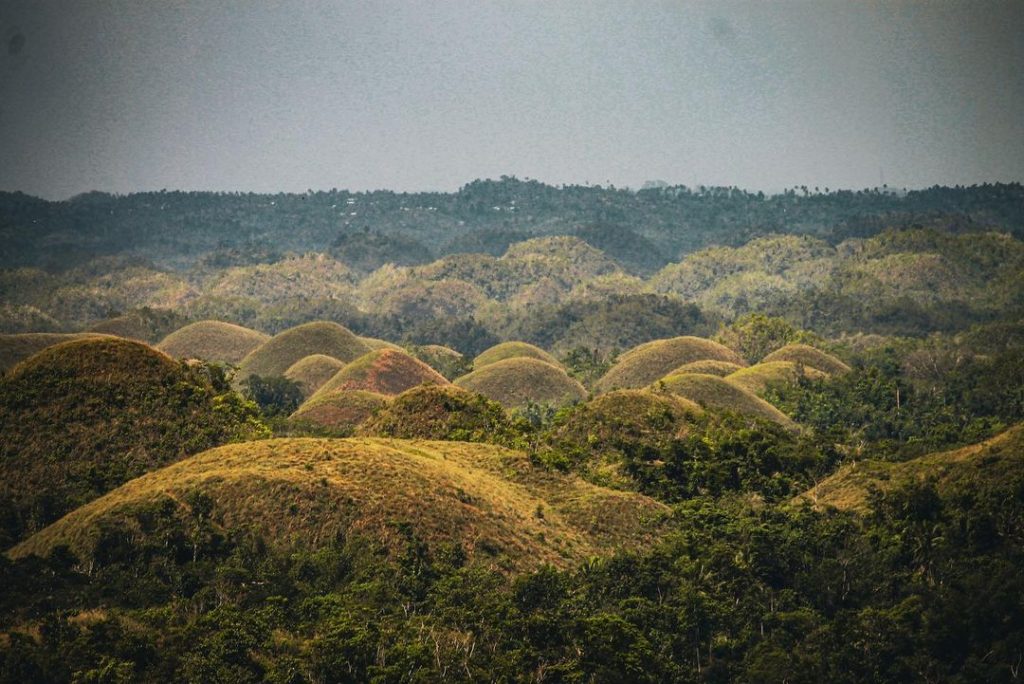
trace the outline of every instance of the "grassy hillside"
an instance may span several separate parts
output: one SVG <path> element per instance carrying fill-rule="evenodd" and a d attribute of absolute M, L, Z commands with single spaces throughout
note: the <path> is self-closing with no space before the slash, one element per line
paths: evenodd
<path fill-rule="evenodd" d="M 769 354 L 762 359 L 762 363 L 767 363 L 779 361 L 787 361 L 797 363 L 823 372 L 829 375 L 841 374 L 849 371 L 850 367 L 842 361 L 832 355 L 805 344 L 789 344 Z"/>
<path fill-rule="evenodd" d="M 279 333 L 244 357 L 239 364 L 238 380 L 250 375 L 269 376 L 282 376 L 290 366 L 304 357 L 314 354 L 322 354 L 330 356 L 347 363 L 369 352 L 369 347 L 358 339 L 352 332 L 337 323 L 322 321 L 318 321 L 297 326 Z"/>
<path fill-rule="evenodd" d="M 707 339 L 689 336 L 683 336 L 674 338 L 654 341 L 635 347 L 619 357 L 618 361 L 598 382 L 595 388 L 599 391 L 607 391 L 615 389 L 633 389 L 645 387 L 685 364 L 700 360 L 724 361 L 738 365 L 745 365 L 743 359 L 733 351 L 722 345 Z"/>
<path fill-rule="evenodd" d="M 347 365 L 333 357 L 322 354 L 314 354 L 303 358 L 291 365 L 284 373 L 284 377 L 299 383 L 302 389 L 304 397 L 309 397 Z"/>
<path fill-rule="evenodd" d="M 667 376 L 657 383 L 658 387 L 693 401 L 710 410 L 716 411 L 729 411 L 768 420 L 793 430 L 797 428 L 796 424 L 784 414 L 764 400 L 721 377 L 711 375 L 683 373 Z"/>
<path fill-rule="evenodd" d="M 830 507 L 864 513 L 871 509 L 871 494 L 887 492 L 912 483 L 933 481 L 940 493 L 957 486 L 980 488 L 987 482 L 1011 483 L 1024 477 L 1024 426 L 1018 425 L 986 441 L 959 449 L 930 454 L 903 462 L 859 461 L 841 467 L 838 471 L 795 499 L 795 502 L 808 501 L 818 508 Z"/>
<path fill-rule="evenodd" d="M 106 535 L 137 540 L 145 537 L 144 511 L 165 511 L 179 520 L 183 532 L 195 523 L 195 510 L 189 503 L 199 497 L 209 502 L 208 522 L 222 534 L 245 528 L 258 534 L 273 547 L 309 549 L 328 544 L 349 530 L 376 535 L 386 546 L 401 539 L 399 524 L 407 524 L 431 546 L 444 542 L 462 547 L 470 558 L 511 569 L 525 569 L 547 563 L 563 566 L 619 548 L 638 548 L 658 537 L 660 518 L 667 508 L 643 496 L 601 489 L 573 477 L 536 470 L 525 455 L 494 446 L 463 443 L 368 439 L 280 439 L 232 445 L 211 450 L 134 480 L 63 518 L 10 551 L 12 558 L 45 553 L 63 543 L 86 559 L 94 558 Z"/>
<path fill-rule="evenodd" d="M 536 346 L 525 342 L 515 341 L 509 341 L 494 346 L 479 354 L 473 361 L 473 368 L 478 369 L 495 362 L 511 358 L 532 358 L 547 362 L 557 367 L 561 365 L 553 356 Z"/>
<path fill-rule="evenodd" d="M 357 433 L 364 436 L 463 441 L 513 445 L 519 434 L 501 405 L 482 396 L 455 386 L 433 386 L 415 387 L 397 396 L 357 429 Z"/>
<path fill-rule="evenodd" d="M 742 369 L 744 367 L 733 362 L 709 359 L 700 360 L 686 363 L 671 371 L 669 375 L 680 373 L 699 373 L 719 376 L 724 377 Z"/>
<path fill-rule="evenodd" d="M 255 420 L 255 407 L 243 403 L 216 374 L 201 366 L 187 366 L 143 344 L 115 338 L 96 338 L 67 342 L 48 348 L 13 368 L 0 382 L 0 431 L 5 436 L 0 445 L 0 506 L 5 528 L 1 532 L 8 540 L 38 529 L 67 512 L 131 478 L 185 456 L 231 440 L 258 434 L 262 428 Z"/>
<path fill-rule="evenodd" d="M 68 334 L 56 333 L 19 333 L 0 335 L 0 371 L 6 371 L 18 363 L 51 346 L 65 342 L 82 339 L 92 339 L 108 337 L 99 333 L 72 333 Z"/>
<path fill-rule="evenodd" d="M 307 399 L 289 418 L 290 422 L 307 423 L 341 433 L 349 432 L 388 403 L 388 397 L 382 394 L 361 390 L 337 390 Z"/>
<path fill-rule="evenodd" d="M 155 347 L 175 358 L 196 358 L 214 362 L 237 364 L 248 354 L 269 340 L 269 335 L 234 324 L 212 320 L 205 320 L 190 324 L 171 333 L 159 342 Z"/>
<path fill-rule="evenodd" d="M 541 404 L 562 405 L 585 399 L 587 392 L 581 384 L 567 375 L 561 368 L 537 359 L 518 357 L 495 362 L 455 380 L 456 385 L 480 394 L 509 408 L 520 408 L 531 402 Z"/>
<path fill-rule="evenodd" d="M 814 367 L 801 365 L 793 361 L 765 361 L 746 368 L 742 368 L 724 377 L 726 380 L 753 394 L 760 396 L 769 388 L 796 384 L 801 378 L 815 379 L 826 378 L 829 374 Z"/>
<path fill-rule="evenodd" d="M 313 398 L 342 390 L 362 390 L 387 395 L 396 395 L 418 385 L 425 384 L 447 385 L 449 381 L 424 363 L 404 352 L 386 348 L 368 353 L 346 365 L 319 388 Z"/>
<path fill-rule="evenodd" d="M 402 350 L 401 346 L 385 340 L 371 337 L 359 336 L 359 340 L 372 350 L 375 350 L 387 348 L 397 350 Z"/>
<path fill-rule="evenodd" d="M 468 372 L 471 368 L 472 362 L 457 351 L 443 345 L 429 344 L 425 345 L 415 345 L 410 348 L 410 353 L 417 358 L 433 368 L 450 381 Z"/>

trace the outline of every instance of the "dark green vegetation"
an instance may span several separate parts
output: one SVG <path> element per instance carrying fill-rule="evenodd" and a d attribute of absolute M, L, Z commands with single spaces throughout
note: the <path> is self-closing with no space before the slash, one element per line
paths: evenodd
<path fill-rule="evenodd" d="M 145 345 L 124 340 L 99 338 L 66 342 L 47 349 L 14 368 L 0 380 L 0 505 L 4 546 L 56 520 L 63 514 L 134 477 L 217 444 L 252 437 L 265 432 L 254 407 L 231 392 L 222 373 L 215 367 L 177 362 Z"/>
<path fill-rule="evenodd" d="M 1024 669 L 1024 253 L 1020 185 L 928 190 L 914 193 L 791 191 L 769 199 L 732 189 L 623 191 L 504 181 L 473 183 L 454 195 L 375 193 L 260 196 L 168 193 L 45 203 L 18 196 L 0 196 L 1 261 L 17 268 L 0 271 L 0 331 L 77 333 L 91 327 L 136 337 L 204 318 L 220 320 L 168 335 L 204 343 L 209 351 L 180 353 L 244 367 L 177 362 L 140 344 L 104 337 L 45 348 L 69 337 L 0 336 L 0 355 L 10 363 L 40 352 L 2 380 L 5 554 L 0 557 L 0 682 L 357 682 L 380 681 L 689 682 L 1014 682 Z M 328 374 L 333 384 L 294 408 Z M 65 350 L 108 349 L 97 357 Z"/>

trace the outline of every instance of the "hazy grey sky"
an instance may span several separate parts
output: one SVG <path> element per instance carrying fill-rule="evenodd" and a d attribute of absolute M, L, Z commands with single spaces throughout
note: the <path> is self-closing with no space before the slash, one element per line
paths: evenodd
<path fill-rule="evenodd" d="M 120 192 L 161 188 L 275 191 L 332 188 L 453 189 L 474 178 L 512 174 L 553 183 L 608 183 L 638 187 L 645 179 L 775 189 L 796 184 L 859 188 L 885 182 L 901 186 L 1024 180 L 1024 0 L 1005 2 L 631 2 L 489 2 L 478 0 L 315 2 L 136 0 L 0 0 L 0 187 L 59 199 L 90 189 Z"/>

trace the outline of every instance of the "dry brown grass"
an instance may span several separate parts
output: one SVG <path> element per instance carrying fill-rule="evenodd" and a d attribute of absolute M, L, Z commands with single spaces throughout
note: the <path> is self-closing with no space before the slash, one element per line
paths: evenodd
<path fill-rule="evenodd" d="M 314 354 L 322 354 L 333 357 L 343 362 L 348 363 L 369 352 L 369 347 L 350 331 L 342 326 L 332 322 L 318 321 L 297 326 L 281 332 L 248 354 L 240 363 L 237 377 L 239 381 L 250 375 L 269 376 L 282 376 L 290 366 L 304 357 Z"/>
<path fill-rule="evenodd" d="M 74 340 L 94 338 L 113 337 L 99 333 L 75 333 L 71 334 L 51 333 L 23 333 L 19 334 L 0 334 L 0 371 L 6 371 L 18 363 L 43 350 L 54 345 Z"/>
<path fill-rule="evenodd" d="M 145 536 L 131 512 L 142 506 L 169 500 L 177 502 L 182 518 L 189 516 L 184 502 L 192 492 L 202 492 L 213 500 L 212 522 L 226 530 L 253 529 L 278 548 L 317 547 L 348 531 L 372 535 L 388 545 L 396 539 L 395 523 L 409 523 L 427 543 L 449 542 L 461 545 L 471 558 L 512 570 L 530 569 L 547 562 L 563 567 L 622 548 L 639 548 L 653 542 L 660 534 L 667 507 L 639 494 L 606 490 L 575 477 L 537 469 L 525 455 L 488 444 L 365 439 L 280 439 L 232 445 L 213 449 L 130 482 L 70 514 L 9 551 L 9 556 L 43 555 L 63 543 L 87 559 L 93 550 L 101 523 L 118 525 L 129 538 Z"/>
<path fill-rule="evenodd" d="M 242 326 L 215 320 L 204 320 L 185 326 L 170 334 L 155 346 L 175 358 L 196 358 L 210 361 L 237 364 L 248 354 L 269 340 L 271 336 Z"/>
<path fill-rule="evenodd" d="M 780 361 L 790 361 L 808 367 L 816 369 L 830 375 L 836 375 L 849 372 L 851 367 L 832 355 L 805 344 L 789 344 L 765 356 L 761 363 Z"/>
<path fill-rule="evenodd" d="M 343 390 L 362 390 L 390 396 L 396 395 L 418 385 L 425 384 L 445 385 L 449 384 L 448 380 L 424 363 L 404 352 L 386 348 L 368 353 L 346 365 L 318 389 L 312 398 Z"/>
<path fill-rule="evenodd" d="M 784 414 L 769 403 L 725 379 L 712 375 L 684 373 L 668 376 L 657 383 L 658 387 L 693 401 L 710 410 L 729 411 L 757 417 L 777 423 L 791 430 L 797 429 L 796 424 Z"/>
<path fill-rule="evenodd" d="M 359 390 L 341 390 L 323 394 L 306 401 L 290 416 L 290 420 L 310 423 L 334 430 L 349 430 L 354 428 L 388 403 L 388 397 L 378 393 Z"/>
<path fill-rule="evenodd" d="M 602 392 L 614 389 L 636 389 L 645 387 L 662 378 L 684 364 L 704 360 L 724 361 L 742 366 L 746 365 L 742 358 L 727 347 L 707 339 L 688 336 L 653 341 L 643 344 L 623 354 L 618 361 L 596 384 L 596 389 Z"/>
<path fill-rule="evenodd" d="M 482 395 L 511 409 L 524 406 L 531 402 L 542 404 L 561 405 L 583 400 L 587 394 L 585 388 L 577 381 L 570 377 L 559 367 L 534 358 L 518 357 L 495 362 L 459 378 L 454 382 L 459 386 Z"/>
<path fill-rule="evenodd" d="M 314 354 L 303 358 L 296 362 L 285 371 L 284 376 L 289 379 L 299 383 L 302 389 L 304 397 L 308 398 L 343 368 L 345 364 L 333 357 L 321 354 Z"/>
<path fill-rule="evenodd" d="M 547 362 L 555 366 L 561 367 L 561 365 L 551 354 L 532 344 L 519 341 L 509 341 L 493 346 L 479 354 L 473 361 L 474 370 L 478 369 L 496 362 L 511 358 L 532 358 Z"/>
<path fill-rule="evenodd" d="M 725 379 L 747 391 L 760 396 L 768 389 L 772 387 L 795 385 L 802 378 L 815 379 L 827 377 L 828 374 L 815 368 L 790 361 L 768 361 L 738 370 L 726 376 Z"/>
<path fill-rule="evenodd" d="M 667 375 L 672 375 L 680 373 L 699 373 L 724 377 L 742 369 L 743 366 L 727 361 L 704 359 L 697 361 L 686 363 L 668 373 Z"/>

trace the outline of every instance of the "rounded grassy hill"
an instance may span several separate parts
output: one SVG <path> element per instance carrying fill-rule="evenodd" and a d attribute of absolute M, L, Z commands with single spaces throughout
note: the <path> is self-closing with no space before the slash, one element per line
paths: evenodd
<path fill-rule="evenodd" d="M 388 397 L 378 393 L 361 390 L 340 390 L 323 394 L 305 401 L 288 419 L 293 422 L 310 423 L 329 430 L 344 433 L 352 430 L 388 403 Z"/>
<path fill-rule="evenodd" d="M 777 423 L 789 429 L 796 429 L 796 424 L 778 409 L 754 394 L 720 377 L 706 374 L 683 373 L 668 376 L 657 382 L 658 387 L 695 402 L 708 410 L 728 411 L 756 417 Z"/>
<path fill-rule="evenodd" d="M 412 347 L 411 354 L 431 367 L 449 380 L 453 380 L 458 377 L 465 374 L 470 368 L 469 362 L 460 352 L 443 345 L 430 344 Z"/>
<path fill-rule="evenodd" d="M 7 541 L 38 529 L 72 509 L 138 475 L 214 445 L 256 434 L 255 409 L 230 392 L 223 378 L 201 366 L 183 364 L 142 343 L 115 338 L 98 338 L 66 342 L 46 349 L 16 366 L 0 382 L 0 429 L 5 437 L 0 444 L 0 499 Z"/>
<path fill-rule="evenodd" d="M 453 385 L 443 386 L 417 386 L 397 396 L 371 418 L 358 427 L 357 433 L 366 436 L 482 442 L 501 444 L 512 444 L 517 435 L 511 420 L 501 405 L 482 396 Z"/>
<path fill-rule="evenodd" d="M 742 366 L 746 365 L 742 358 L 729 348 L 707 339 L 690 336 L 683 336 L 667 339 L 657 340 L 640 345 L 623 354 L 612 368 L 597 382 L 596 389 L 600 391 L 608 391 L 614 389 L 636 389 L 645 387 L 672 372 L 684 364 L 702 360 L 723 361 Z"/>
<path fill-rule="evenodd" d="M 725 377 L 737 371 L 741 370 L 743 366 L 727 361 L 705 359 L 687 363 L 671 371 L 668 375 L 673 375 L 679 373 L 700 373 Z"/>
<path fill-rule="evenodd" d="M 369 347 L 350 331 L 337 323 L 322 321 L 317 321 L 300 325 L 283 331 L 252 351 L 241 360 L 237 379 L 241 380 L 250 375 L 269 376 L 282 376 L 290 366 L 304 357 L 314 354 L 323 354 L 347 363 L 356 359 L 370 351 Z"/>
<path fill-rule="evenodd" d="M 32 333 L 0 334 L 0 371 L 6 371 L 18 363 L 51 346 L 74 340 L 113 337 L 105 334 L 91 333 Z"/>
<path fill-rule="evenodd" d="M 386 348 L 397 350 L 402 350 L 401 346 L 385 340 L 371 337 L 359 336 L 359 340 L 372 350 L 376 350 Z"/>
<path fill-rule="evenodd" d="M 346 365 L 331 378 L 314 394 L 312 398 L 343 390 L 362 390 L 390 396 L 396 395 L 418 385 L 425 384 L 448 385 L 448 380 L 424 363 L 404 352 L 386 348 L 367 353 Z"/>
<path fill-rule="evenodd" d="M 495 362 L 459 378 L 454 383 L 459 386 L 482 395 L 508 408 L 520 408 L 531 402 L 541 404 L 562 405 L 583 400 L 587 394 L 585 388 L 577 381 L 567 375 L 564 370 L 538 359 L 519 357 Z"/>
<path fill-rule="evenodd" d="M 813 367 L 801 365 L 791 361 L 769 361 L 759 363 L 749 367 L 740 369 L 726 376 L 726 380 L 756 395 L 761 395 L 771 387 L 794 385 L 802 378 L 814 379 L 827 377 L 828 374 Z"/>
<path fill-rule="evenodd" d="M 560 367 L 561 365 L 551 354 L 530 343 L 518 341 L 509 341 L 493 346 L 479 354 L 473 361 L 473 369 L 479 369 L 490 364 L 510 358 L 534 358 Z"/>
<path fill-rule="evenodd" d="M 842 361 L 834 356 L 806 344 L 789 344 L 769 354 L 762 359 L 761 363 L 780 361 L 789 361 L 808 367 L 816 369 L 830 375 L 837 375 L 850 371 L 850 367 Z"/>
<path fill-rule="evenodd" d="M 271 336 L 242 326 L 215 320 L 204 320 L 183 327 L 171 333 L 157 344 L 156 348 L 175 358 L 195 358 L 215 362 L 237 364 L 248 354 L 269 340 Z"/>
<path fill-rule="evenodd" d="M 368 534 L 387 547 L 400 548 L 404 526 L 429 545 L 444 543 L 462 547 L 470 559 L 509 570 L 534 568 L 546 563 L 564 567 L 590 557 L 650 544 L 657 536 L 667 507 L 644 496 L 600 488 L 575 477 L 535 468 L 526 455 L 489 444 L 371 439 L 274 439 L 225 446 L 205 452 L 139 478 L 82 507 L 10 550 L 9 556 L 43 555 L 64 544 L 85 561 L 103 563 L 102 551 L 109 535 L 143 545 L 155 526 L 161 529 L 160 539 L 191 538 L 186 532 L 204 524 L 223 535 L 245 530 L 277 548 L 319 548 L 344 534 Z M 194 501 L 206 501 L 202 518 L 195 517 Z M 167 528 L 181 528 L 181 537 L 166 534 Z"/>
<path fill-rule="evenodd" d="M 346 364 L 333 357 L 322 354 L 315 354 L 304 357 L 290 366 L 283 376 L 300 384 L 303 392 L 303 396 L 308 398 L 343 368 Z"/>

